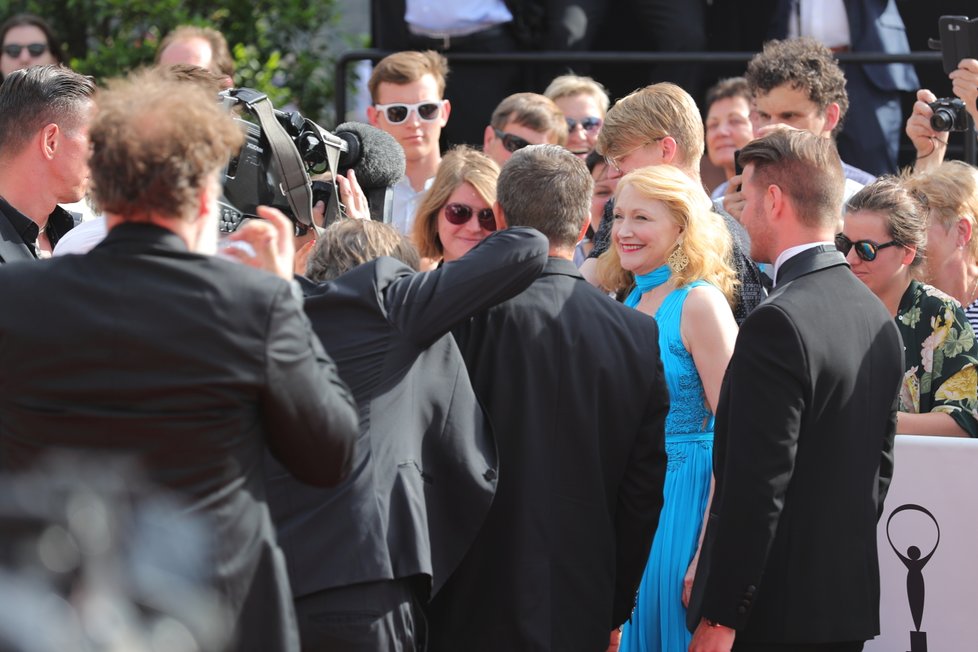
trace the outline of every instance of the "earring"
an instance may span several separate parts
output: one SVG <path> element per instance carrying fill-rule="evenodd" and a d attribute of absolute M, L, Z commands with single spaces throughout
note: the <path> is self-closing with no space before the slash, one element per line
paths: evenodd
<path fill-rule="evenodd" d="M 667 263 L 673 273 L 680 273 L 689 265 L 689 258 L 678 245 L 670 254 L 667 259 Z"/>

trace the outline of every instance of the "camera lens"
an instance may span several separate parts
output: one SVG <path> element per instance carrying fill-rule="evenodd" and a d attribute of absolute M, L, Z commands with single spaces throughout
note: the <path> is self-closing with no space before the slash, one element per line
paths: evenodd
<path fill-rule="evenodd" d="M 950 131 L 954 125 L 955 121 L 955 114 L 949 108 L 941 107 L 935 110 L 930 120 L 931 127 L 936 131 Z"/>

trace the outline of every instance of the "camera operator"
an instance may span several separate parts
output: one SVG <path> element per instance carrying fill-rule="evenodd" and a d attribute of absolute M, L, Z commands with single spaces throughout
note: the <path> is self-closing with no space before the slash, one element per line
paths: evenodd
<path fill-rule="evenodd" d="M 946 154 L 949 135 L 949 130 L 936 130 L 930 121 L 934 115 L 933 104 L 939 100 L 934 93 L 927 89 L 919 89 L 917 93 L 917 100 L 906 123 L 906 133 L 916 149 L 915 171 L 930 171 L 940 166 Z M 954 96 L 963 102 L 965 110 L 971 117 L 974 124 L 978 124 L 978 59 L 963 59 L 956 70 L 952 71 L 949 76 L 952 82 L 952 89 Z"/>
<path fill-rule="evenodd" d="M 288 220 L 275 210 L 259 209 L 262 218 L 233 235 L 264 252 L 280 278 L 206 253 L 216 249 L 221 168 L 244 139 L 240 129 L 205 89 L 149 71 L 112 84 L 97 97 L 97 114 L 91 127 L 93 195 L 107 217 L 108 236 L 85 256 L 67 255 L 40 265 L 16 263 L 0 267 L 0 304 L 13 308 L 0 311 L 0 461 L 6 470 L 30 469 L 47 450 L 65 448 L 105 455 L 129 455 L 145 469 L 152 481 L 179 492 L 190 501 L 191 511 L 209 520 L 220 546 L 211 562 L 213 584 L 232 609 L 237 640 L 231 649 L 262 652 L 297 651 L 298 639 L 285 566 L 266 506 L 262 461 L 266 448 L 300 481 L 332 487 L 348 474 L 358 426 L 353 398 L 309 326 L 291 280 L 293 245 Z"/>

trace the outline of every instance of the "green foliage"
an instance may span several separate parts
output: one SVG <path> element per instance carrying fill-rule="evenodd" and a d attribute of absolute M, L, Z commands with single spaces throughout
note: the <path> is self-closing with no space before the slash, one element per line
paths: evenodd
<path fill-rule="evenodd" d="M 212 27 L 222 32 L 228 41 L 237 66 L 236 84 L 264 91 L 277 107 L 296 106 L 303 114 L 325 126 L 333 125 L 333 69 L 338 53 L 352 47 L 363 47 L 363 42 L 338 31 L 336 0 L 173 0 L 0 0 L 0 19 L 22 11 L 34 13 L 48 20 L 61 39 L 70 66 L 76 71 L 94 76 L 98 81 L 121 75 L 134 68 L 152 63 L 158 44 L 164 35 L 178 25 L 191 24 Z"/>

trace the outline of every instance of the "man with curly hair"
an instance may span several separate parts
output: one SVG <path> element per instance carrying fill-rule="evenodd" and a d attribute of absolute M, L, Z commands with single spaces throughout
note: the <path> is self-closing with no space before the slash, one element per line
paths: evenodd
<path fill-rule="evenodd" d="M 745 76 L 754 100 L 752 116 L 755 132 L 768 125 L 781 124 L 808 131 L 824 137 L 834 137 L 840 132 L 849 106 L 845 77 L 831 50 L 812 38 L 803 38 L 769 41 L 759 53 L 749 62 Z M 874 175 L 842 162 L 846 178 L 864 185 L 874 180 Z"/>

